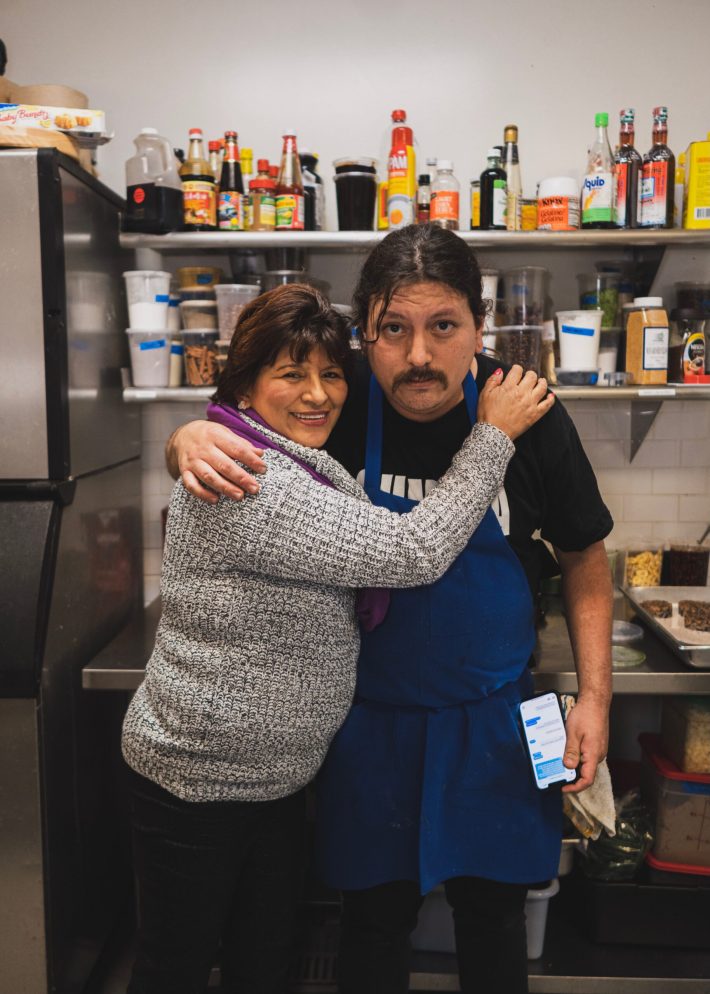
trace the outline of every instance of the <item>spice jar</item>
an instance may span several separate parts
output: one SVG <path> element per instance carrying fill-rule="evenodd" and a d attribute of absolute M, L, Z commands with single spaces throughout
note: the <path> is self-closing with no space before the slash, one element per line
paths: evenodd
<path fill-rule="evenodd" d="M 655 545 L 646 545 L 642 543 L 636 543 L 626 551 L 625 572 L 625 583 L 631 587 L 651 587 L 660 585 L 663 558 L 663 549 Z"/>
<path fill-rule="evenodd" d="M 630 384 L 661 384 L 667 382 L 668 349 L 669 333 L 668 320 L 661 297 L 635 298 L 633 308 L 629 309 L 626 330 L 626 343 L 625 366 Z"/>

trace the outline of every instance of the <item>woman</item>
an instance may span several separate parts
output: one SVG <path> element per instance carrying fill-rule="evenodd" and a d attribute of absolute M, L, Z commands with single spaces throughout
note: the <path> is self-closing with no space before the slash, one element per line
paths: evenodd
<path fill-rule="evenodd" d="M 516 436 L 550 409 L 545 383 L 534 376 L 495 376 L 482 396 L 477 421 L 448 473 L 411 514 L 401 515 L 370 505 L 363 490 L 336 461 L 321 450 L 339 416 L 347 394 L 346 375 L 351 355 L 349 337 L 340 317 L 313 288 L 291 284 L 259 297 L 242 312 L 216 392 L 215 417 L 244 439 L 260 445 L 268 468 L 257 498 L 206 504 L 177 483 L 170 503 L 161 588 L 163 613 L 144 681 L 131 703 L 124 725 L 123 752 L 133 771 L 134 850 L 140 902 L 139 950 L 128 994 L 190 994 L 203 990 L 221 938 L 224 990 L 284 994 L 291 928 L 301 869 L 302 788 L 313 778 L 352 701 L 360 639 L 355 610 L 357 588 L 420 585 L 436 581 L 464 547 L 500 487 Z M 359 590 L 357 608 L 366 631 L 386 616 L 388 594 L 381 590 Z"/>

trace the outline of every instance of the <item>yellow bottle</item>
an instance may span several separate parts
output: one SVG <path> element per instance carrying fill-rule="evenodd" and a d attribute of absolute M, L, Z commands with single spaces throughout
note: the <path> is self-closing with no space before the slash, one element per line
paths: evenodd
<path fill-rule="evenodd" d="M 680 153 L 675 172 L 674 204 L 673 227 L 678 228 L 683 227 L 684 221 L 684 217 L 685 195 L 684 191 L 685 181 L 685 173 L 686 153 Z"/>
<path fill-rule="evenodd" d="M 690 229 L 710 229 L 710 133 L 705 141 L 692 142 L 686 151 L 686 158 L 684 212 L 684 227 Z"/>
<path fill-rule="evenodd" d="M 390 229 L 395 229 L 414 223 L 416 216 L 416 167 L 412 129 L 406 125 L 406 111 L 398 109 L 392 112 L 393 131 L 392 136 L 392 144 L 388 161 L 388 201 L 387 205 L 388 223 Z"/>

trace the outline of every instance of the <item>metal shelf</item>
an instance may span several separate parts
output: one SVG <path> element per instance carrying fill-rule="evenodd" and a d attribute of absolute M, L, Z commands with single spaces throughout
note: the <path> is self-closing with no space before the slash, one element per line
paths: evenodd
<path fill-rule="evenodd" d="M 122 248 L 137 250 L 149 249 L 161 253 L 186 253 L 198 250 L 221 252 L 244 250 L 258 250 L 280 247 L 328 251 L 366 251 L 386 236 L 388 232 L 321 231 L 317 232 L 175 232 L 163 235 L 124 233 L 119 236 Z M 466 243 L 478 248 L 512 250 L 533 248 L 544 249 L 634 248 L 676 246 L 710 245 L 710 232 L 678 229 L 663 229 L 651 231 L 637 230 L 626 231 L 604 230 L 561 232 L 532 231 L 527 232 L 479 231 L 461 231 L 457 233 Z"/>

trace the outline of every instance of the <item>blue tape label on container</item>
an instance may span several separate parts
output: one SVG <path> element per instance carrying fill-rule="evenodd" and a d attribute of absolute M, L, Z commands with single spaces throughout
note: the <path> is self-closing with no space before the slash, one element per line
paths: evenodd
<path fill-rule="evenodd" d="M 197 275 L 196 281 L 198 285 L 207 285 L 212 285 L 212 275 L 208 273 L 201 273 Z"/>
<path fill-rule="evenodd" d="M 171 354 L 176 355 L 182 356 L 184 353 L 184 348 L 182 343 L 174 342 L 171 345 L 170 350 Z"/>
<path fill-rule="evenodd" d="M 573 326 L 563 324 L 561 329 L 562 333 L 579 335 L 589 337 L 593 337 L 596 329 L 592 328 Z"/>
<path fill-rule="evenodd" d="M 156 349 L 165 348 L 167 343 L 165 339 L 161 339 L 159 340 L 147 341 L 139 343 L 138 347 L 140 351 L 143 351 Z"/>
<path fill-rule="evenodd" d="M 162 303 L 169 303 L 169 294 L 155 294 L 155 302 Z"/>

